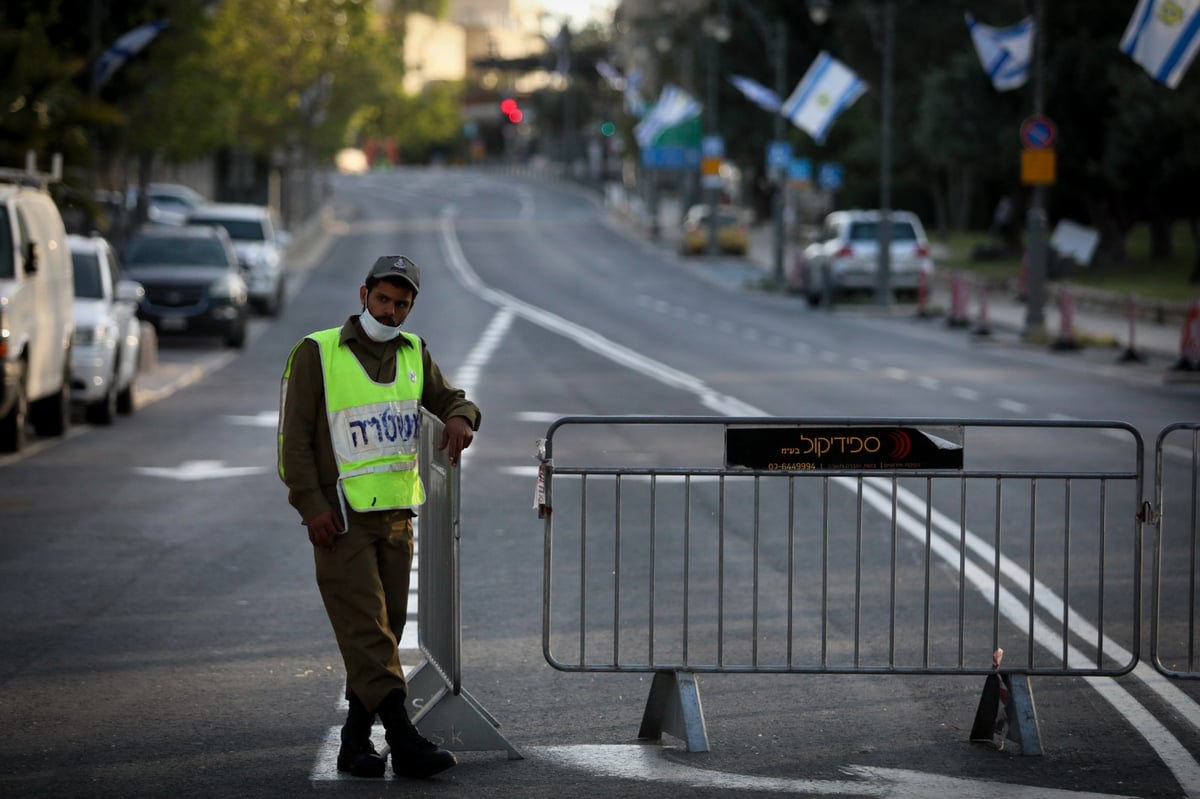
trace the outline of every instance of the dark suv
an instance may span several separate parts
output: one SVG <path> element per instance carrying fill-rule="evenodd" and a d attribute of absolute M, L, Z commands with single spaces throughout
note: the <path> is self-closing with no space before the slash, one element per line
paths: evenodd
<path fill-rule="evenodd" d="M 209 226 L 144 227 L 127 245 L 123 259 L 127 276 L 143 285 L 145 292 L 138 314 L 152 324 L 160 335 L 219 336 L 230 347 L 244 347 L 248 314 L 248 293 L 230 237 L 223 229 Z"/>

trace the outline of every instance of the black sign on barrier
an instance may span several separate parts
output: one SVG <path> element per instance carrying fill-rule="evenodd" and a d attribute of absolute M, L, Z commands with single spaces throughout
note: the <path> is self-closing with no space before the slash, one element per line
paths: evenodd
<path fill-rule="evenodd" d="M 963 469 L 963 461 L 962 429 L 941 430 L 958 441 L 908 426 L 870 426 L 810 427 L 806 426 L 732 427 L 725 428 L 726 466 L 761 470 L 798 471 L 824 469 L 867 469 L 876 470 L 909 469 Z"/>

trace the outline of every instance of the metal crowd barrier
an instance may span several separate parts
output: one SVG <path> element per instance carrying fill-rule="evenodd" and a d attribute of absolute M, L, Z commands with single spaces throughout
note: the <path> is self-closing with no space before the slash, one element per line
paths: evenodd
<path fill-rule="evenodd" d="M 705 673 L 984 675 L 986 679 L 972 740 L 1015 739 L 1024 754 L 1041 754 L 1029 676 L 1119 676 L 1136 666 L 1140 639 L 1142 439 L 1134 427 L 1120 422 L 931 419 L 628 417 L 578 417 L 557 419 L 539 444 L 538 506 L 545 521 L 543 649 L 549 665 L 568 672 L 637 672 L 654 674 L 638 737 L 655 740 L 670 732 L 692 751 L 709 750 L 696 676 Z"/>
<path fill-rule="evenodd" d="M 445 451 L 438 451 L 443 429 L 441 421 L 422 408 L 418 464 L 427 500 L 418 512 L 416 524 L 418 555 L 418 642 L 424 659 L 409 676 L 408 710 L 413 721 L 425 736 L 448 749 L 463 751 L 506 751 L 510 760 L 523 758 L 498 729 L 499 723 L 462 686 L 461 606 L 460 597 L 460 468 L 451 468 Z"/>
<path fill-rule="evenodd" d="M 1186 679 L 1200 679 L 1200 658 L 1196 630 L 1200 601 L 1198 597 L 1197 570 L 1200 560 L 1198 535 L 1200 527 L 1200 422 L 1171 424 L 1157 437 L 1155 454 L 1156 502 L 1146 510 L 1147 521 L 1153 522 L 1156 529 L 1151 627 L 1151 656 L 1155 667 L 1165 676 Z M 1167 462 L 1183 464 L 1168 468 Z"/>

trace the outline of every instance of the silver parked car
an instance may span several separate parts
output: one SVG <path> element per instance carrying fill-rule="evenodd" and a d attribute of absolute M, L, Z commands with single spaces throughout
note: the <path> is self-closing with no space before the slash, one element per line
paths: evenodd
<path fill-rule="evenodd" d="M 88 422 L 110 425 L 117 413 L 129 414 L 134 411 L 134 388 L 138 372 L 141 343 L 141 323 L 137 315 L 138 305 L 144 292 L 140 283 L 122 278 L 118 257 L 107 240 L 98 236 L 87 237 L 72 235 L 67 238 L 73 264 L 75 298 L 74 307 L 76 331 L 72 359 L 72 400 L 84 407 Z"/>
<path fill-rule="evenodd" d="M 270 207 L 251 204 L 225 203 L 211 203 L 193 209 L 188 218 L 188 224 L 218 226 L 224 228 L 232 239 L 249 291 L 251 303 L 259 312 L 273 316 L 278 314 L 284 303 L 286 274 L 284 252 L 289 242 L 289 236 L 280 229 L 276 215 Z"/>
<path fill-rule="evenodd" d="M 804 293 L 810 305 L 817 306 L 827 297 L 831 301 L 841 296 L 857 293 L 870 294 L 877 290 L 881 213 L 877 210 L 849 210 L 830 213 L 825 219 L 817 238 L 805 248 L 794 265 L 788 281 L 790 290 Z M 908 211 L 890 211 L 891 229 L 889 275 L 889 289 L 897 298 L 916 296 L 922 277 L 931 275 L 934 267 L 929 242 L 919 218 Z"/>

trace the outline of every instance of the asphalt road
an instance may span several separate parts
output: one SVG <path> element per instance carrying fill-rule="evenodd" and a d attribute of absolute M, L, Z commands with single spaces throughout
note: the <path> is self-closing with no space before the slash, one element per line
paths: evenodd
<path fill-rule="evenodd" d="M 292 796 L 317 792 L 353 795 L 600 796 L 1200 796 L 1200 713 L 1191 682 L 1156 680 L 1147 661 L 1128 676 L 1033 678 L 1044 755 L 1032 757 L 967 741 L 984 683 L 981 676 L 858 674 L 703 674 L 699 681 L 711 752 L 688 752 L 670 735 L 657 745 L 637 740 L 651 675 L 562 672 L 548 666 L 542 647 L 544 524 L 533 509 L 536 441 L 558 417 L 580 414 L 988 419 L 1102 419 L 1129 423 L 1150 446 L 1163 425 L 1195 417 L 1199 393 L 1194 385 L 1167 385 L 1150 365 L 1115 372 L 1087 352 L 1068 360 L 999 335 L 985 342 L 916 320 L 905 310 L 809 311 L 799 299 L 744 289 L 745 263 L 681 259 L 622 225 L 575 188 L 507 174 L 408 170 L 334 179 L 331 217 L 299 238 L 291 296 L 281 318 L 255 321 L 245 352 L 163 341 L 159 368 L 142 380 L 139 412 L 109 429 L 84 428 L 0 462 L 0 681 L 5 735 L 0 738 L 0 796 Z M 438 363 L 483 407 L 483 426 L 463 465 L 462 597 L 463 685 L 524 757 L 518 760 L 496 751 L 462 752 L 459 767 L 427 782 L 340 779 L 330 766 L 330 737 L 340 723 L 340 661 L 313 582 L 308 544 L 273 467 L 279 379 L 288 350 L 306 333 L 356 314 L 360 276 L 378 255 L 403 252 L 423 267 L 423 289 L 407 326 L 425 336 Z M 660 450 L 663 458 L 708 457 L 703 440 L 665 436 L 580 450 L 583 460 Z M 988 459 L 1051 464 L 1062 452 L 1034 437 L 990 440 L 975 449 Z M 1128 438 L 1088 443 L 1089 457 L 1138 460 Z M 1094 547 L 1101 520 L 1082 507 L 1071 525 L 1082 548 Z M 1145 651 L 1146 632 L 1114 614 L 1111 630 Z M 1128 543 L 1135 527 L 1119 507 L 1112 540 Z M 1131 602 L 1136 586 L 1111 577 L 1114 602 Z M 906 566 L 921 549 L 901 540 L 898 555 Z M 1167 457 L 1173 475 L 1187 462 L 1177 447 Z M 631 576 L 643 539 L 630 537 Z"/>

